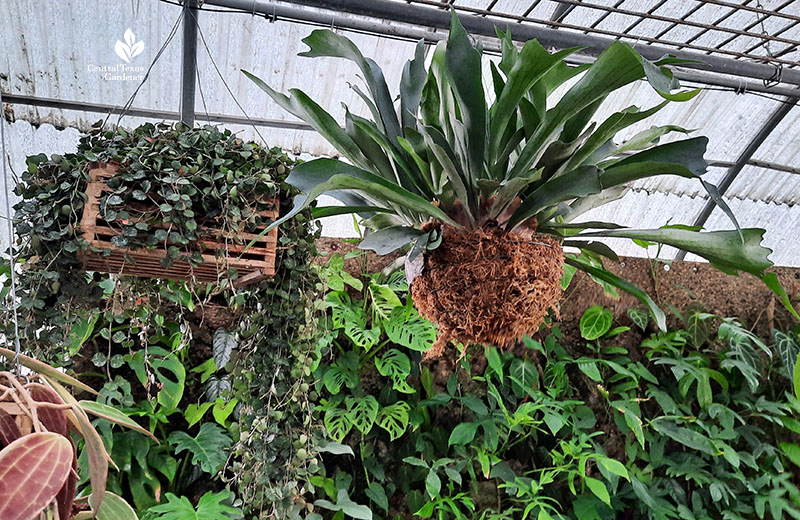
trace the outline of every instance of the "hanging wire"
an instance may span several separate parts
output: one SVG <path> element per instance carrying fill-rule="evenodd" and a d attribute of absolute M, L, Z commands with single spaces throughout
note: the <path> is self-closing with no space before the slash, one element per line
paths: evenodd
<path fill-rule="evenodd" d="M 266 144 L 267 142 L 261 134 L 253 121 L 240 103 L 225 79 L 216 63 L 207 43 L 202 30 L 198 23 L 198 32 L 201 38 L 202 43 L 216 72 L 226 89 L 237 106 L 248 121 L 262 142 Z"/>
<path fill-rule="evenodd" d="M 782 64 L 779 62 L 772 62 L 775 70 L 772 76 L 763 80 L 764 87 L 767 88 L 780 84 L 782 78 L 783 68 Z M 766 29 L 764 22 L 768 15 L 758 19 L 762 36 L 764 35 L 763 46 L 769 59 L 763 60 L 769 64 L 774 56 L 770 46 L 769 34 Z M 757 8 L 764 10 L 760 0 L 757 0 Z"/>
<path fill-rule="evenodd" d="M 172 41 L 177 33 L 184 15 L 184 11 L 182 10 L 175 22 L 168 36 L 150 64 L 143 78 L 128 100 L 123 107 L 117 120 L 116 126 L 119 127 L 122 119 L 130 109 L 134 101 L 140 90 L 149 78 L 151 71 L 166 49 Z M 109 114 L 104 122 L 104 126 L 111 114 Z"/>
<path fill-rule="evenodd" d="M 13 246 L 14 240 L 14 229 L 9 190 L 9 181 L 5 140 L 5 119 L 0 120 L 0 147 L 2 166 L 8 238 L 8 251 L 9 257 L 11 286 L 10 291 L 14 328 L 15 355 L 13 359 L 14 371 L 17 376 L 21 376 L 21 367 L 19 362 L 19 358 L 21 351 L 21 347 L 19 337 L 19 322 L 17 308 L 15 263 Z M 0 110 L 2 110 L 3 104 L 2 92 L 0 89 Z"/>

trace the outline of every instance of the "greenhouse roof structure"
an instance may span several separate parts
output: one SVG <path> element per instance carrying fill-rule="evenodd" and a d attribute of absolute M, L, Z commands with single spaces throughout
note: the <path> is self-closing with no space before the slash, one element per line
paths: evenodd
<path fill-rule="evenodd" d="M 0 34 L 5 59 L 0 60 L 0 85 L 3 95 L 7 148 L 12 169 L 19 172 L 28 153 L 60 153 L 74 148 L 79 133 L 101 118 L 128 127 L 150 119 L 225 124 L 248 137 L 301 154 L 326 155 L 334 152 L 322 138 L 277 106 L 240 72 L 252 71 L 280 91 L 299 86 L 341 121 L 344 113 L 342 102 L 358 113 L 366 109 L 348 84 L 357 82 L 356 66 L 342 60 L 296 57 L 306 46 L 300 41 L 316 27 L 329 27 L 348 35 L 364 52 L 382 66 L 390 86 L 398 84 L 403 65 L 421 38 L 433 44 L 444 37 L 451 9 L 459 13 L 467 30 L 480 40 L 489 57 L 497 55 L 496 29 L 508 30 L 519 43 L 534 38 L 548 48 L 585 47 L 570 59 L 586 63 L 617 38 L 630 43 L 644 56 L 655 60 L 667 53 L 695 61 L 676 68 L 676 75 L 684 85 L 702 87 L 702 93 L 690 101 L 672 104 L 651 119 L 625 130 L 624 138 L 650 126 L 670 122 L 709 137 L 707 178 L 720 187 L 743 226 L 766 228 L 766 245 L 774 249 L 772 260 L 779 265 L 800 266 L 800 204 L 800 41 L 800 0 L 356 0 L 299 0 L 288 2 L 257 0 L 64 0 L 60 2 L 3 1 L 0 5 L 0 18 L 8 29 Z M 586 215 L 590 220 L 610 220 L 625 225 L 656 227 L 668 223 L 697 224 L 713 230 L 730 227 L 723 213 L 711 206 L 698 182 L 676 177 L 658 177 L 636 182 L 624 198 Z M 630 105 L 651 106 L 660 98 L 644 81 L 624 89 L 604 104 L 596 116 L 597 120 Z M 337 236 L 353 234 L 351 218 L 325 222 L 325 234 Z M 642 256 L 645 250 L 622 241 L 614 247 L 623 254 Z M 666 247 L 657 253 L 666 260 L 684 255 Z"/>

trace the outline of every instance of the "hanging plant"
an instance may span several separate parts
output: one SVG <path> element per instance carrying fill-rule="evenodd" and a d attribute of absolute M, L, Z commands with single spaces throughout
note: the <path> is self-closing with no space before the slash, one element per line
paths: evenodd
<path fill-rule="evenodd" d="M 210 126 L 192 129 L 183 125 L 145 124 L 131 132 L 103 130 L 99 125 L 81 139 L 76 153 L 47 157 L 42 154 L 28 158 L 28 167 L 16 192 L 24 199 L 15 208 L 19 235 L 28 237 L 36 254 L 27 263 L 49 265 L 51 261 L 74 268 L 84 264 L 88 270 L 145 276 L 190 279 L 194 276 L 203 281 L 232 278 L 258 270 L 262 277 L 273 274 L 276 237 L 272 234 L 245 253 L 245 245 L 277 217 L 277 192 L 281 179 L 294 162 L 279 149 L 267 150 L 254 143 L 246 143 L 229 131 Z"/>
<path fill-rule="evenodd" d="M 369 119 L 345 111 L 344 128 L 299 89 L 282 95 L 248 72 L 244 72 L 280 106 L 316 128 L 341 154 L 344 160 L 316 159 L 295 168 L 287 180 L 304 194 L 295 198 L 295 208 L 274 226 L 293 216 L 325 192 L 345 203 L 345 207 L 317 208 L 317 215 L 356 212 L 372 231 L 359 246 L 383 254 L 407 246 L 406 271 L 419 312 L 439 324 L 439 349 L 448 340 L 505 345 L 538 328 L 548 308 L 555 308 L 561 294 L 560 281 L 564 262 L 636 296 L 648 306 L 662 330 L 665 326 L 664 312 L 642 291 L 602 268 L 601 256 L 617 258 L 608 247 L 595 241 L 596 237 L 623 237 L 671 245 L 703 256 L 726 273 L 747 272 L 762 276 L 771 251 L 759 245 L 764 229 L 741 229 L 715 186 L 704 180 L 706 137 L 693 137 L 658 145 L 661 135 L 689 132 L 673 125 L 651 128 L 621 143 L 613 141 L 618 132 L 652 115 L 672 101 L 687 101 L 700 91 L 683 91 L 667 66 L 681 61 L 669 55 L 654 63 L 643 58 L 628 44 L 616 41 L 591 64 L 571 66 L 564 61 L 580 47 L 550 53 L 533 39 L 518 50 L 508 33 L 499 33 L 503 53 L 499 63 L 490 62 L 492 93 L 483 90 L 483 57 L 453 12 L 449 38 L 437 45 L 427 68 L 423 41 L 417 45 L 415 57 L 404 66 L 399 91 L 399 112 L 378 64 L 363 55 L 350 40 L 329 30 L 317 30 L 303 40 L 310 48 L 300 56 L 346 58 L 360 67 L 367 89 L 354 87 L 371 112 Z M 593 208 L 622 197 L 629 182 L 666 173 L 698 180 L 735 226 L 734 230 L 706 232 L 676 227 L 650 230 L 630 229 L 604 222 L 575 222 L 576 218 Z M 591 122 L 602 102 L 617 90 L 639 80 L 647 80 L 664 101 L 646 109 L 632 106 L 613 114 L 599 124 Z M 562 253 L 565 245 L 580 250 L 580 255 Z M 765 280 L 780 293 L 778 281 L 769 275 Z"/>

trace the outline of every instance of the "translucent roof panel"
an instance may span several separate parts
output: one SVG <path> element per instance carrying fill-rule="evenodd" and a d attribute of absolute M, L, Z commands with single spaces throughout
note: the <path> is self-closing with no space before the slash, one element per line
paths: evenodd
<path fill-rule="evenodd" d="M 0 1 L 0 18 L 23 30 L 0 32 L 0 86 L 6 95 L 52 104 L 66 101 L 78 104 L 68 108 L 33 106 L 17 101 L 7 106 L 7 117 L 32 124 L 85 129 L 105 115 L 85 108 L 121 107 L 130 101 L 132 108 L 146 112 L 123 117 L 122 126 L 133 127 L 147 120 L 168 119 L 180 111 L 181 73 L 181 8 L 166 1 L 68 0 L 56 2 Z M 240 135 L 307 155 L 331 155 L 335 151 L 316 133 L 306 130 L 241 73 L 243 69 L 255 73 L 280 92 L 300 87 L 342 123 L 345 103 L 354 114 L 367 115 L 367 108 L 350 85 L 360 83 L 356 66 L 344 60 L 297 57 L 306 47 L 301 40 L 318 27 L 251 13 L 226 11 L 207 2 L 199 14 L 196 104 L 197 123 L 239 117 L 239 123 L 225 123 Z M 796 0 L 761 0 L 760 4 L 743 0 L 456 0 L 453 4 L 462 14 L 495 22 L 551 28 L 568 33 L 606 36 L 619 34 L 639 49 L 656 42 L 675 49 L 710 48 L 713 55 L 755 62 L 770 54 L 778 56 L 785 72 L 796 68 L 800 46 L 800 2 Z M 787 238 L 786 226 L 795 223 L 800 186 L 800 108 L 794 108 L 762 145 L 726 193 L 748 224 L 768 227 L 767 239 L 789 248 L 795 258 L 800 256 L 797 243 Z M 709 87 L 691 101 L 669 105 L 653 117 L 623 131 L 618 140 L 654 125 L 674 124 L 709 138 L 707 180 L 718 183 L 784 100 L 774 93 L 749 92 L 738 94 L 722 87 Z M 698 181 L 664 176 L 637 182 L 626 199 L 604 209 L 604 215 L 621 222 L 658 225 L 670 207 L 680 215 L 681 223 L 691 223 L 707 200 Z M 396 94 L 402 67 L 412 55 L 415 43 L 407 38 L 358 33 L 333 24 L 325 25 L 351 38 L 365 54 L 382 66 L 391 90 Z M 650 107 L 663 101 L 646 82 L 637 82 L 609 96 L 594 118 L 598 121 L 629 106 Z M 23 139 L 14 153 L 56 152 L 62 149 L 46 140 L 33 142 L 18 128 L 6 137 Z M 410 8 L 420 6 L 436 10 L 444 4 L 434 0 L 389 0 Z M 382 25 L 428 34 L 432 29 L 373 19 Z M 715 211 L 708 223 L 709 228 L 726 224 L 721 212 Z M 326 13 L 351 20 L 364 19 L 348 13 Z M 139 50 L 120 57 L 118 45 Z M 339 233 L 348 233 L 352 223 L 341 221 Z M 663 142 L 684 137 L 677 132 L 663 138 Z M 316 8 L 298 7 L 308 12 L 323 13 Z M 483 38 L 490 50 L 497 43 Z M 257 121 L 255 128 L 247 123 L 247 117 Z M 148 81 L 140 80 L 149 69 Z"/>

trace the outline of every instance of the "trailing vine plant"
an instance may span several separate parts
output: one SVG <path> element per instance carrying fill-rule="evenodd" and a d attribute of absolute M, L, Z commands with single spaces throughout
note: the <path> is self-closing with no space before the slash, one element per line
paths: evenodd
<path fill-rule="evenodd" d="M 274 278 L 235 290 L 236 272 L 223 272 L 215 283 L 169 281 L 84 271 L 80 255 L 91 252 L 80 228 L 90 167 L 104 163 L 120 164 L 99 202 L 100 218 L 120 232 L 113 245 L 122 249 L 165 249 L 164 268 L 179 260 L 199 265 L 197 240 L 209 228 L 233 235 L 258 232 L 270 223 L 257 213 L 279 192 L 284 214 L 295 189 L 283 182 L 296 162 L 281 150 L 246 142 L 229 131 L 210 126 L 195 128 L 148 123 L 130 131 L 96 126 L 80 140 L 76 153 L 30 157 L 17 189 L 15 254 L 22 266 L 18 284 L 21 341 L 29 354 L 99 382 L 97 402 L 134 418 L 159 441 L 136 437 L 101 421 L 96 426 L 114 460 L 136 462 L 109 476 L 109 489 L 127 498 L 143 518 L 163 518 L 195 510 L 236 517 L 241 508 L 248 517 L 286 517 L 283 512 L 300 493 L 297 474 L 315 469 L 291 447 L 296 440 L 309 437 L 312 426 L 305 393 L 314 351 L 308 330 L 316 276 L 308 266 L 316 252 L 310 211 L 279 231 Z M 4 333 L 13 338 L 9 309 L 5 308 Z M 183 496 L 204 496 L 194 505 Z M 213 455 L 200 446 L 214 445 Z"/>

